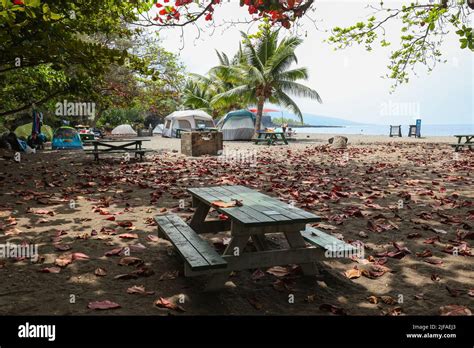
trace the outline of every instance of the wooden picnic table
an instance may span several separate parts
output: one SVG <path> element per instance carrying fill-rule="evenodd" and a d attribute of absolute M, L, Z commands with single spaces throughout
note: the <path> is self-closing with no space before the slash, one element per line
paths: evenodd
<path fill-rule="evenodd" d="M 300 264 L 305 275 L 318 274 L 315 262 L 322 259 L 326 250 L 336 245 L 352 250 L 354 247 L 320 231 L 306 226 L 307 223 L 317 222 L 321 220 L 318 216 L 244 186 L 217 186 L 213 187 L 191 188 L 187 190 L 192 196 L 193 205 L 196 209 L 188 226 L 177 214 L 157 215 L 158 236 L 167 238 L 174 244 L 185 261 L 185 276 L 212 275 L 206 287 L 209 290 L 222 289 L 231 272 L 235 271 L 270 267 L 278 265 Z M 198 234 L 215 233 L 231 230 L 231 240 L 221 256 L 205 241 Z M 271 233 L 284 233 L 290 247 L 282 249 L 270 249 L 265 235 Z M 227 220 L 205 220 L 211 207 L 228 216 Z M 251 239 L 257 251 L 248 251 L 246 247 Z M 216 201 L 230 203 L 231 207 L 216 206 Z M 312 246 L 307 246 L 305 241 L 309 242 Z M 234 205 L 235 200 L 241 203 Z"/>
<path fill-rule="evenodd" d="M 288 142 L 285 136 L 285 132 L 277 132 L 259 131 L 256 139 L 254 139 L 255 144 L 260 144 L 258 143 L 264 142 L 268 144 L 269 145 L 273 145 L 280 141 L 281 141 L 288 146 Z"/>
<path fill-rule="evenodd" d="M 473 142 L 474 137 L 474 134 L 466 134 L 462 135 L 454 135 L 457 139 L 457 143 L 451 145 L 455 150 L 456 152 L 460 150 L 463 146 L 464 147 L 468 146 L 471 151 L 474 146 L 474 140 Z M 466 141 L 462 142 L 462 140 L 464 137 Z"/>
<path fill-rule="evenodd" d="M 89 145 L 93 146 L 93 150 L 86 150 L 86 153 L 93 154 L 96 161 L 100 160 L 99 159 L 99 154 L 110 153 L 134 153 L 136 159 L 139 155 L 141 161 L 145 153 L 152 151 L 147 149 L 142 148 L 142 143 L 146 141 L 150 141 L 150 139 L 136 138 L 138 139 L 130 138 L 127 139 L 102 139 L 87 141 L 85 145 Z"/>

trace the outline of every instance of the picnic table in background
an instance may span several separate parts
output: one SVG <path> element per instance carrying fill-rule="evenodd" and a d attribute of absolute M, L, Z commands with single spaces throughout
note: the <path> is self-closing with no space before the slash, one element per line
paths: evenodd
<path fill-rule="evenodd" d="M 152 151 L 141 147 L 143 142 L 151 140 L 142 138 L 138 139 L 129 138 L 127 139 L 102 139 L 86 141 L 85 144 L 88 146 L 93 146 L 93 149 L 84 151 L 87 153 L 94 155 L 94 158 L 97 162 L 99 159 L 99 154 L 122 153 L 133 153 L 135 158 L 140 157 L 140 160 L 143 160 L 143 157 L 146 152 L 150 152 Z"/>
<path fill-rule="evenodd" d="M 313 228 L 307 228 L 306 224 L 321 221 L 318 216 L 246 187 L 237 185 L 194 188 L 187 189 L 192 196 L 193 205 L 196 209 L 189 225 L 175 214 L 159 215 L 154 218 L 158 224 L 158 235 L 170 240 L 185 261 L 185 277 L 212 275 L 205 290 L 217 290 L 223 288 L 231 272 L 236 271 L 294 264 L 300 264 L 305 275 L 313 275 L 318 273 L 315 262 L 322 259 L 326 250 L 335 246 L 350 249 L 355 247 Z M 198 234 L 215 233 L 231 230 L 231 239 L 222 255 L 219 255 L 215 249 Z M 290 247 L 281 249 L 271 249 L 265 236 L 270 233 L 284 233 Z M 214 220 L 206 221 L 206 217 L 212 207 L 229 218 L 225 220 Z M 248 251 L 247 245 L 251 239 L 257 251 Z M 307 246 L 305 240 L 311 244 Z"/>
<path fill-rule="evenodd" d="M 268 144 L 269 145 L 273 145 L 280 141 L 281 141 L 288 146 L 288 142 L 285 136 L 285 132 L 265 131 L 259 131 L 256 139 L 254 139 L 255 144 L 260 144 L 258 143 L 264 142 Z"/>
<path fill-rule="evenodd" d="M 473 142 L 474 137 L 474 134 L 471 134 L 467 135 L 453 135 L 458 139 L 457 143 L 451 145 L 455 150 L 456 152 L 460 150 L 462 148 L 467 146 L 471 151 L 474 146 L 474 140 Z M 464 138 L 466 139 L 463 143 L 462 140 Z"/>

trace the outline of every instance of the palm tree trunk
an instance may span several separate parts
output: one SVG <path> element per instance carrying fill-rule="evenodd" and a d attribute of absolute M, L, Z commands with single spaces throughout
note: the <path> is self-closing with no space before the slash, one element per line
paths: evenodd
<path fill-rule="evenodd" d="M 261 125 L 263 110 L 265 99 L 265 98 L 261 96 L 258 98 L 257 111 L 255 126 L 255 132 L 254 137 L 256 138 L 258 135 L 258 133 L 261 129 Z"/>

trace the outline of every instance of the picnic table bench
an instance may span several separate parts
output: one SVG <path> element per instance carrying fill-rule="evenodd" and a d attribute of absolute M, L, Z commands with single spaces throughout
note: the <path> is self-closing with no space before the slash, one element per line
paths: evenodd
<path fill-rule="evenodd" d="M 135 158 L 140 157 L 140 160 L 143 160 L 143 156 L 148 152 L 150 152 L 153 150 L 142 148 L 142 142 L 147 141 L 151 141 L 148 139 L 103 139 L 99 140 L 93 140 L 86 142 L 86 146 L 93 146 L 93 149 L 84 151 L 88 154 L 93 154 L 96 161 L 99 161 L 99 154 L 124 153 L 133 153 Z"/>
<path fill-rule="evenodd" d="M 260 144 L 258 143 L 264 142 L 268 144 L 269 145 L 273 145 L 280 141 L 281 141 L 288 146 L 288 142 L 285 136 L 285 132 L 277 132 L 259 131 L 258 134 L 257 138 L 254 139 L 255 144 Z"/>
<path fill-rule="evenodd" d="M 457 153 L 461 148 L 465 147 L 469 147 L 470 150 L 472 150 L 474 146 L 474 140 L 473 142 L 474 136 L 474 134 L 471 134 L 467 135 L 453 135 L 458 138 L 456 139 L 458 140 L 457 143 L 451 145 Z M 462 140 L 464 137 L 466 141 L 462 142 Z"/>
<path fill-rule="evenodd" d="M 320 221 L 320 217 L 249 188 L 237 185 L 196 188 L 187 189 L 192 196 L 193 205 L 196 209 L 190 221 L 189 225 L 175 214 L 159 215 L 155 217 L 158 227 L 158 237 L 169 239 L 185 262 L 184 268 L 186 277 L 205 275 L 212 275 L 205 289 L 212 290 L 222 289 L 231 272 L 249 269 L 264 268 L 280 265 L 300 264 L 305 275 L 313 275 L 318 273 L 315 262 L 323 259 L 326 250 L 335 248 L 351 250 L 352 246 L 312 227 L 307 227 L 306 224 Z M 205 233 L 215 233 L 231 230 L 231 239 L 222 255 L 218 254 L 210 244 L 198 235 Z M 284 233 L 290 247 L 282 249 L 270 249 L 265 235 L 271 233 Z M 205 220 L 211 208 L 228 217 L 227 220 Z M 257 251 L 249 252 L 246 247 L 251 239 Z M 235 201 L 240 202 L 235 206 Z"/>

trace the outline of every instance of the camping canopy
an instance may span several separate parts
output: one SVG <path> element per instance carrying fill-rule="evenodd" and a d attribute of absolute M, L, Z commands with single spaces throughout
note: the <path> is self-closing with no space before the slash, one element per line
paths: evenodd
<path fill-rule="evenodd" d="M 117 135 L 134 135 L 136 136 L 137 134 L 132 127 L 128 124 L 123 124 L 116 127 L 112 130 L 112 134 Z"/>
<path fill-rule="evenodd" d="M 83 149 L 82 143 L 79 134 L 75 128 L 70 127 L 66 126 L 62 126 L 56 130 L 53 137 L 52 146 L 52 150 L 63 149 Z"/>
<path fill-rule="evenodd" d="M 213 119 L 210 115 L 205 112 L 201 110 L 185 110 L 181 111 L 176 111 L 172 113 L 165 118 L 165 124 L 163 130 L 162 135 L 166 137 L 176 137 L 176 129 L 180 129 L 189 130 L 200 128 L 211 128 L 215 127 Z"/>
<path fill-rule="evenodd" d="M 223 134 L 223 140 L 249 140 L 253 137 L 255 125 L 255 115 L 251 112 L 247 110 L 238 110 L 236 111 L 231 111 L 221 118 L 217 125 L 219 129 Z"/>
<path fill-rule="evenodd" d="M 17 137 L 21 138 L 26 139 L 31 135 L 33 123 L 29 123 L 24 125 L 23 125 L 16 128 L 14 132 L 15 133 Z M 41 128 L 41 132 L 46 136 L 47 140 L 47 141 L 51 141 L 53 137 L 53 131 L 51 127 L 47 125 L 43 124 Z"/>

